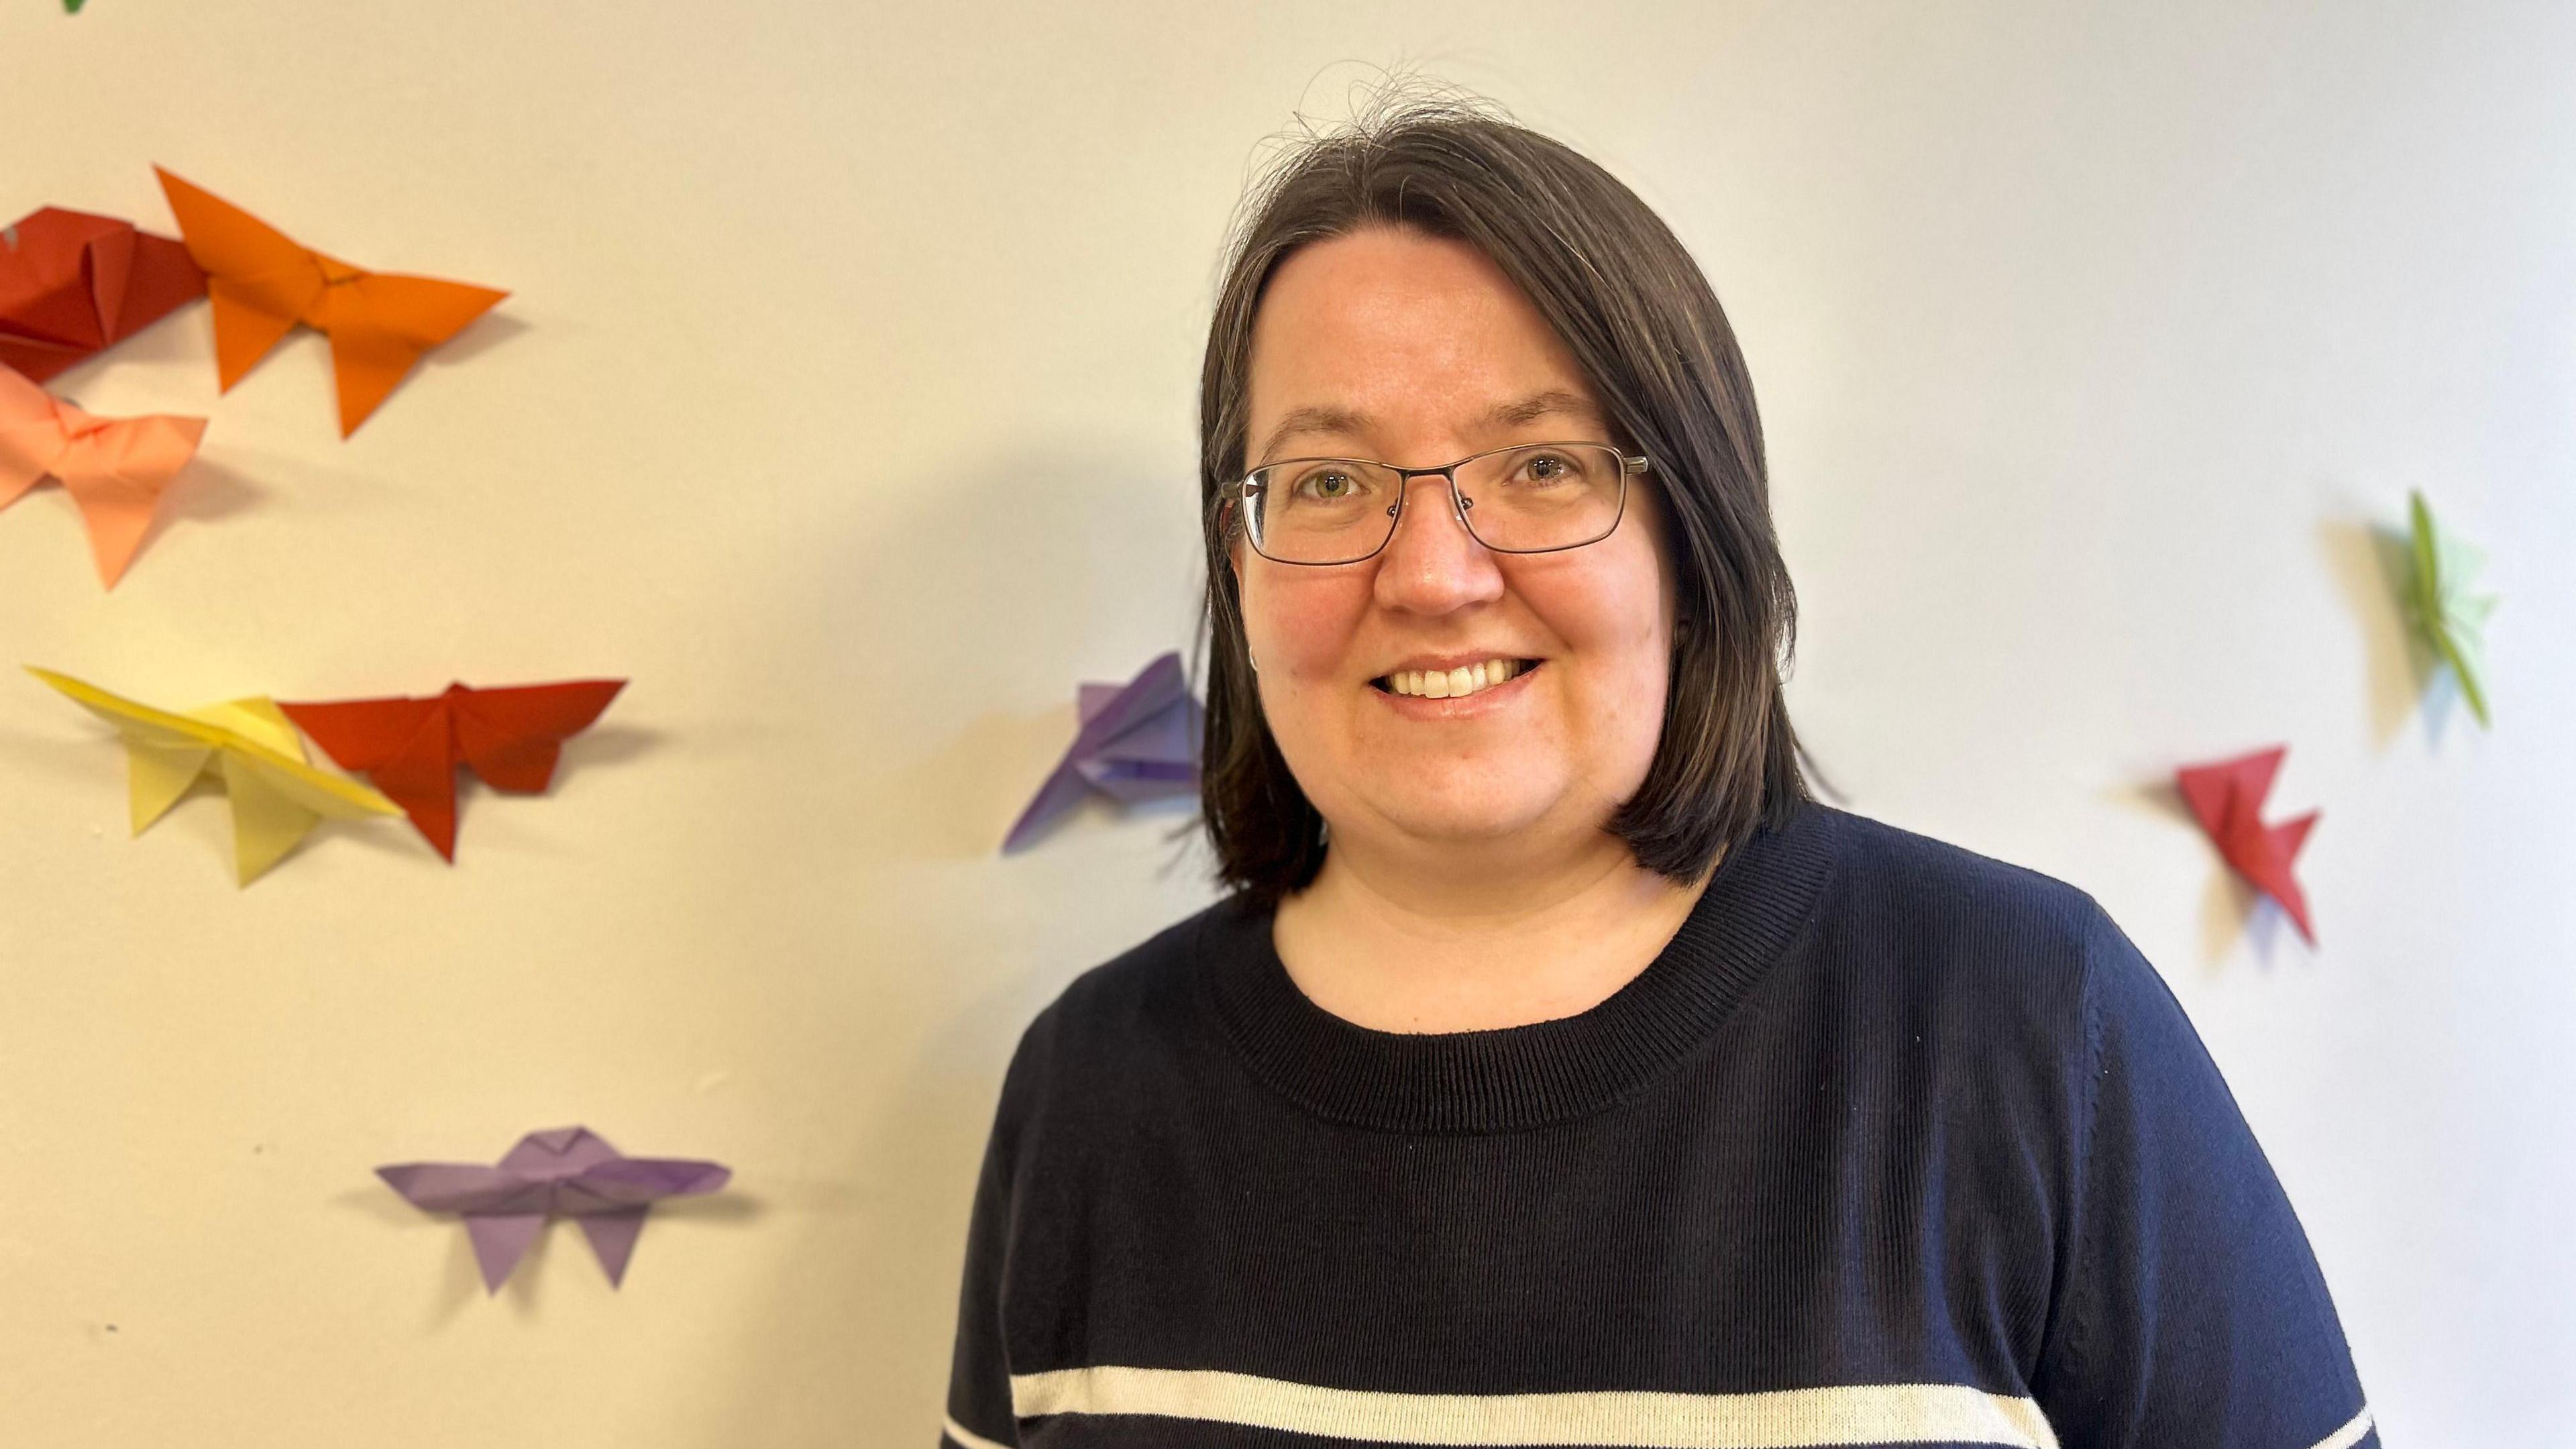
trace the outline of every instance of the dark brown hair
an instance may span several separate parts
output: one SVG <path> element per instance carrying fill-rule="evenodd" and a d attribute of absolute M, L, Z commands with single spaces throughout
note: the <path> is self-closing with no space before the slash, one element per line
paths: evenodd
<path fill-rule="evenodd" d="M 1678 614 L 1661 742 L 1642 784 L 1607 824 L 1644 866 L 1678 882 L 1696 881 L 1722 850 L 1787 817 L 1807 795 L 1780 684 L 1794 636 L 1795 598 L 1769 515 L 1763 444 L 1750 381 L 1727 318 L 1691 255 L 1640 198 L 1591 160 L 1472 101 L 1396 99 L 1349 126 L 1297 144 L 1246 197 L 1217 297 L 1204 363 L 1201 402 L 1201 469 L 1209 640 L 1202 816 L 1225 884 L 1271 902 L 1310 883 L 1324 860 L 1323 821 L 1291 773 L 1264 719 L 1246 652 L 1238 585 L 1228 559 L 1236 520 L 1219 495 L 1244 472 L 1253 322 L 1269 276 L 1296 248 L 1376 224 L 1405 227 L 1476 246 L 1526 293 L 1576 358 L 1622 445 L 1649 455 L 1662 493 Z"/>

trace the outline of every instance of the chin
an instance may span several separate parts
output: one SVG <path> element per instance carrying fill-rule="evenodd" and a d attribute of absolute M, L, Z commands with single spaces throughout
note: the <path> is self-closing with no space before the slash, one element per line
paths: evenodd
<path fill-rule="evenodd" d="M 1507 797 L 1462 798 L 1454 794 L 1383 797 L 1377 802 L 1378 813 L 1395 827 L 1416 838 L 1466 843 L 1507 837 L 1539 823 L 1546 816 L 1550 801 L 1534 794 L 1524 797 L 1516 795 Z"/>

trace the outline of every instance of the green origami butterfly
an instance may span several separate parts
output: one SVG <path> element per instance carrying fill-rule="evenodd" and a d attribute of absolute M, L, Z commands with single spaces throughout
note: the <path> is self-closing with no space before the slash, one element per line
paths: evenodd
<path fill-rule="evenodd" d="M 2437 659 L 2450 667 L 2465 701 L 2482 726 L 2492 727 L 2483 689 L 2482 628 L 2498 599 L 2492 595 L 2470 595 L 2467 587 L 2484 565 L 2484 554 L 2437 524 L 2420 490 L 2410 494 L 2412 544 L 2406 606 L 2412 625 Z"/>

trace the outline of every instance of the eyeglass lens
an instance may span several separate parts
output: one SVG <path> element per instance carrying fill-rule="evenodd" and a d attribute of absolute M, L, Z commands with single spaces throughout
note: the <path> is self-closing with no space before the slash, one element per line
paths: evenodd
<path fill-rule="evenodd" d="M 1619 450 L 1605 445 L 1545 443 L 1473 457 L 1454 470 L 1459 509 L 1476 541 L 1499 552 L 1539 552 L 1578 546 L 1608 536 L 1620 518 L 1626 469 Z M 1393 535 L 1404 476 L 1389 465 L 1345 459 L 1292 460 L 1253 471 L 1247 504 L 1251 540 L 1263 555 L 1284 562 L 1325 563 L 1356 561 L 1377 552 Z"/>

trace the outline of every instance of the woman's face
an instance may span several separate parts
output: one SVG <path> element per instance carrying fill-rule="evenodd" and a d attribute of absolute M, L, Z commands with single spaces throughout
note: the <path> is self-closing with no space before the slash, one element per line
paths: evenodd
<path fill-rule="evenodd" d="M 1487 551 L 1460 527 L 1444 479 L 1415 479 L 1394 536 L 1377 556 L 1358 563 L 1313 568 L 1267 561 L 1238 539 L 1233 556 L 1263 709 L 1289 766 L 1338 839 L 1461 843 L 1532 831 L 1569 837 L 1598 829 L 1640 784 L 1657 748 L 1666 696 L 1673 612 L 1657 492 L 1648 473 L 1631 479 L 1625 516 L 1607 539 L 1545 555 Z M 1470 244 L 1377 226 L 1298 249 L 1274 271 L 1253 326 L 1248 444 L 1252 466 L 1299 456 L 1355 457 L 1428 468 L 1516 442 L 1614 441 L 1571 354 L 1522 292 Z M 1461 698 L 1402 696 L 1389 690 L 1391 672 L 1499 659 L 1536 662 L 1504 683 Z"/>

